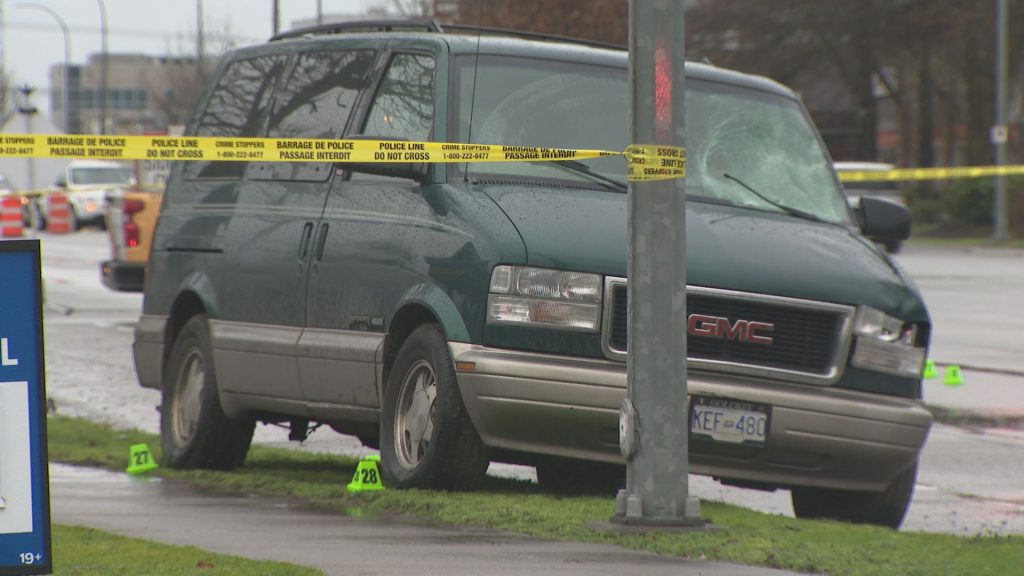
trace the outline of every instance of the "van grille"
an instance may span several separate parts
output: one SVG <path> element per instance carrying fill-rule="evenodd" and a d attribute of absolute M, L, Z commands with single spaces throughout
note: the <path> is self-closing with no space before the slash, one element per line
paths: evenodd
<path fill-rule="evenodd" d="M 726 318 L 733 322 L 740 319 L 752 322 L 766 322 L 774 325 L 774 330 L 767 334 L 773 339 L 770 345 L 742 342 L 722 338 L 687 336 L 688 357 L 691 363 L 702 361 L 719 365 L 724 364 L 776 371 L 798 372 L 828 379 L 835 374 L 838 354 L 852 310 L 844 307 L 748 294 L 690 287 L 687 294 L 687 313 Z M 627 348 L 627 286 L 622 280 L 609 283 L 610 309 L 605 327 L 606 351 L 612 357 L 623 357 Z"/>

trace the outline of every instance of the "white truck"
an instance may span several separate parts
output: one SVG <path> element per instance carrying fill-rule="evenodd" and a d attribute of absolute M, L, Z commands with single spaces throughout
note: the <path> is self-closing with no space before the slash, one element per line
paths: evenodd
<path fill-rule="evenodd" d="M 58 175 L 51 190 L 37 197 L 33 210 L 32 219 L 35 226 L 41 230 L 46 228 L 48 195 L 61 192 L 67 196 L 71 229 L 76 230 L 88 225 L 94 225 L 102 228 L 106 227 L 105 208 L 109 197 L 121 196 L 125 189 L 134 186 L 134 178 L 131 169 L 115 162 L 88 160 L 76 160 L 70 162 L 63 172 Z"/>

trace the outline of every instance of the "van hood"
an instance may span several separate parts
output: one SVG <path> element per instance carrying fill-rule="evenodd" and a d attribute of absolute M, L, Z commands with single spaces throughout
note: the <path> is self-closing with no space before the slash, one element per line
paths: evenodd
<path fill-rule="evenodd" d="M 926 322 L 928 314 L 916 289 L 897 264 L 851 227 L 806 221 L 790 215 L 691 201 L 686 204 L 687 284 L 853 305 L 866 304 L 903 319 Z M 582 271 L 625 277 L 628 247 L 626 194 L 618 192 L 559 188 L 525 188 L 521 186 L 488 186 L 483 189 L 507 215 L 523 239 L 529 265 Z"/>

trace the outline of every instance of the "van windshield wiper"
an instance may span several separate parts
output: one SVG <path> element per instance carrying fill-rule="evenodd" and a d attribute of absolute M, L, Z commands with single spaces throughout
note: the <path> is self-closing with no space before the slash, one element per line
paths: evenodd
<path fill-rule="evenodd" d="M 809 212 L 783 204 L 761 193 L 738 178 L 728 173 L 723 173 L 724 177 L 735 182 L 745 189 L 766 202 L 790 215 L 815 222 L 826 223 L 831 223 Z"/>
<path fill-rule="evenodd" d="M 595 171 L 585 164 L 577 160 L 561 160 L 541 162 L 531 162 L 535 164 L 553 164 L 590 177 L 608 185 L 616 190 L 624 192 L 627 191 L 627 184 L 619 180 L 604 175 Z"/>

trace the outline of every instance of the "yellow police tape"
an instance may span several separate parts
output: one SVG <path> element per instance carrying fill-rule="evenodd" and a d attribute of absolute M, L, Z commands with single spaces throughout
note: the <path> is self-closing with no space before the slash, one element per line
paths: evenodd
<path fill-rule="evenodd" d="M 623 152 L 534 147 L 454 143 L 350 139 L 234 138 L 208 137 L 65 135 L 0 134 L 0 157 L 19 157 L 122 160 L 251 161 L 318 162 L 412 162 L 417 163 L 466 162 L 551 161 L 581 160 L 613 156 L 624 156 L 627 162 L 629 179 L 636 181 L 660 180 L 685 177 L 685 149 L 678 147 L 659 145 L 632 145 Z"/>
<path fill-rule="evenodd" d="M 914 168 L 879 171 L 844 171 L 838 172 L 839 179 L 844 182 L 879 181 L 943 180 L 950 179 L 1016 175 L 1024 175 L 1024 165 L 1017 165 L 1007 166 L 987 166 L 936 168 Z"/>

